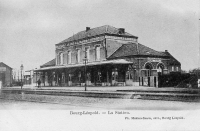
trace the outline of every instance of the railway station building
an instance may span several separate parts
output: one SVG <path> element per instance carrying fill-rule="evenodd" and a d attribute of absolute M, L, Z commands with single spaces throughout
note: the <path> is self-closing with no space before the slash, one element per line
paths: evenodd
<path fill-rule="evenodd" d="M 12 84 L 12 79 L 13 81 L 12 76 L 12 68 L 4 63 L 2 62 L 0 62 L 0 87 L 4 86 L 2 87 L 11 86 Z"/>
<path fill-rule="evenodd" d="M 55 45 L 55 58 L 48 62 L 40 66 L 40 69 L 34 70 L 37 78 L 41 80 L 44 86 L 84 86 L 86 82 L 87 86 L 149 86 L 158 87 L 158 78 L 159 74 L 167 74 L 171 72 L 181 72 L 181 66 L 180 62 L 173 57 L 167 50 L 163 51 L 157 51 L 142 44 L 138 43 L 138 37 L 126 32 L 124 28 L 116 28 L 109 25 L 93 28 L 88 27 L 83 31 L 79 32 Z"/>

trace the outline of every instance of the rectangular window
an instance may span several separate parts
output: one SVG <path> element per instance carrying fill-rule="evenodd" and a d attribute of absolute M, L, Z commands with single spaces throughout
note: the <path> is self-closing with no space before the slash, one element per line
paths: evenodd
<path fill-rule="evenodd" d="M 68 64 L 71 64 L 71 51 L 68 51 Z"/>
<path fill-rule="evenodd" d="M 56 58 L 57 62 L 56 60 L 57 63 L 55 64 L 59 65 L 59 54 L 57 54 L 57 60 Z"/>
<path fill-rule="evenodd" d="M 172 66 L 172 71 L 174 71 L 174 66 Z"/>
<path fill-rule="evenodd" d="M 80 49 L 78 49 L 77 52 L 77 63 L 80 63 Z"/>
<path fill-rule="evenodd" d="M 96 46 L 95 55 L 96 53 L 96 60 L 100 60 L 100 46 Z"/>
<path fill-rule="evenodd" d="M 60 65 L 64 64 L 63 63 L 63 53 L 60 53 Z"/>
<path fill-rule="evenodd" d="M 176 71 L 179 71 L 179 67 L 176 67 Z"/>
<path fill-rule="evenodd" d="M 90 56 L 89 47 L 86 47 L 85 50 L 86 55 L 88 62 L 90 58 L 89 54 Z"/>
<path fill-rule="evenodd" d="M 64 53 L 63 56 L 63 64 L 67 64 L 67 53 Z"/>

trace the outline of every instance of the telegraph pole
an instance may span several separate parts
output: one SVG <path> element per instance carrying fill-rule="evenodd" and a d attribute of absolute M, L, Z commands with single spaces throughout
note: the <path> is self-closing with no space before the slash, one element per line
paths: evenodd
<path fill-rule="evenodd" d="M 84 67 L 85 81 L 85 91 L 87 91 L 87 71 L 86 66 L 87 60 L 86 47 L 85 50 L 85 58 L 83 59 L 84 61 L 85 67 Z"/>
<path fill-rule="evenodd" d="M 198 23 L 199 27 L 198 26 L 199 32 L 199 44 L 198 57 L 198 69 L 200 69 L 200 19 L 199 19 Z M 199 12 L 199 16 L 200 18 L 200 13 Z"/>
<path fill-rule="evenodd" d="M 21 71 L 21 90 L 23 85 L 22 78 L 22 73 L 24 66 L 23 68 L 23 64 L 22 63 L 20 67 Z"/>

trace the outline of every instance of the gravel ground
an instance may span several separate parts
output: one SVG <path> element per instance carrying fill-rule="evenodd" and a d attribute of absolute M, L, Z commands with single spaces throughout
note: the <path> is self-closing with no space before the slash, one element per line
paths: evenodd
<path fill-rule="evenodd" d="M 25 106 L 25 109 L 41 109 L 39 108 L 43 109 L 85 109 L 83 108 L 92 109 L 117 109 L 138 110 L 189 110 L 193 110 L 200 109 L 200 103 L 196 102 L 184 102 L 170 101 L 150 100 L 130 99 L 124 99 L 104 98 L 99 98 L 85 97 L 65 96 L 42 95 L 29 94 L 11 94 L 1 93 L 0 98 L 12 100 L 13 101 L 7 102 L 11 105 L 15 105 L 15 103 L 20 103 L 17 101 L 23 101 L 22 106 L 24 101 L 24 103 L 29 103 L 30 106 Z M 43 103 L 47 103 L 51 105 L 51 106 L 46 105 L 47 107 L 45 108 L 45 104 L 40 104 Z M 34 106 L 35 103 L 41 103 L 39 104 Z M 68 105 L 71 108 L 67 108 Z M 41 106 L 44 105 L 44 107 Z M 31 101 L 29 102 L 26 101 Z M 4 104 L 6 103 L 5 101 Z"/>
<path fill-rule="evenodd" d="M 0 99 L 0 110 L 59 110 L 57 109 L 62 110 L 68 110 L 83 109 L 87 109 L 87 110 L 91 108 L 89 107 L 85 107 L 69 105 L 61 104 L 57 104 L 42 102 L 43 103 L 38 102 L 34 102 L 20 101 L 4 99 Z"/>

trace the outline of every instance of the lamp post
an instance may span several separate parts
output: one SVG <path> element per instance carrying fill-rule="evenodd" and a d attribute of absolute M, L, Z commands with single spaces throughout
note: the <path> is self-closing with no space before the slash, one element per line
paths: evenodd
<path fill-rule="evenodd" d="M 21 90 L 23 85 L 22 78 L 22 73 L 24 66 L 23 68 L 23 64 L 22 63 L 20 67 L 21 73 Z"/>
<path fill-rule="evenodd" d="M 86 49 L 85 51 L 85 58 L 83 59 L 85 66 L 84 70 L 85 76 L 85 91 L 87 91 L 87 71 L 86 66 L 87 60 Z"/>

